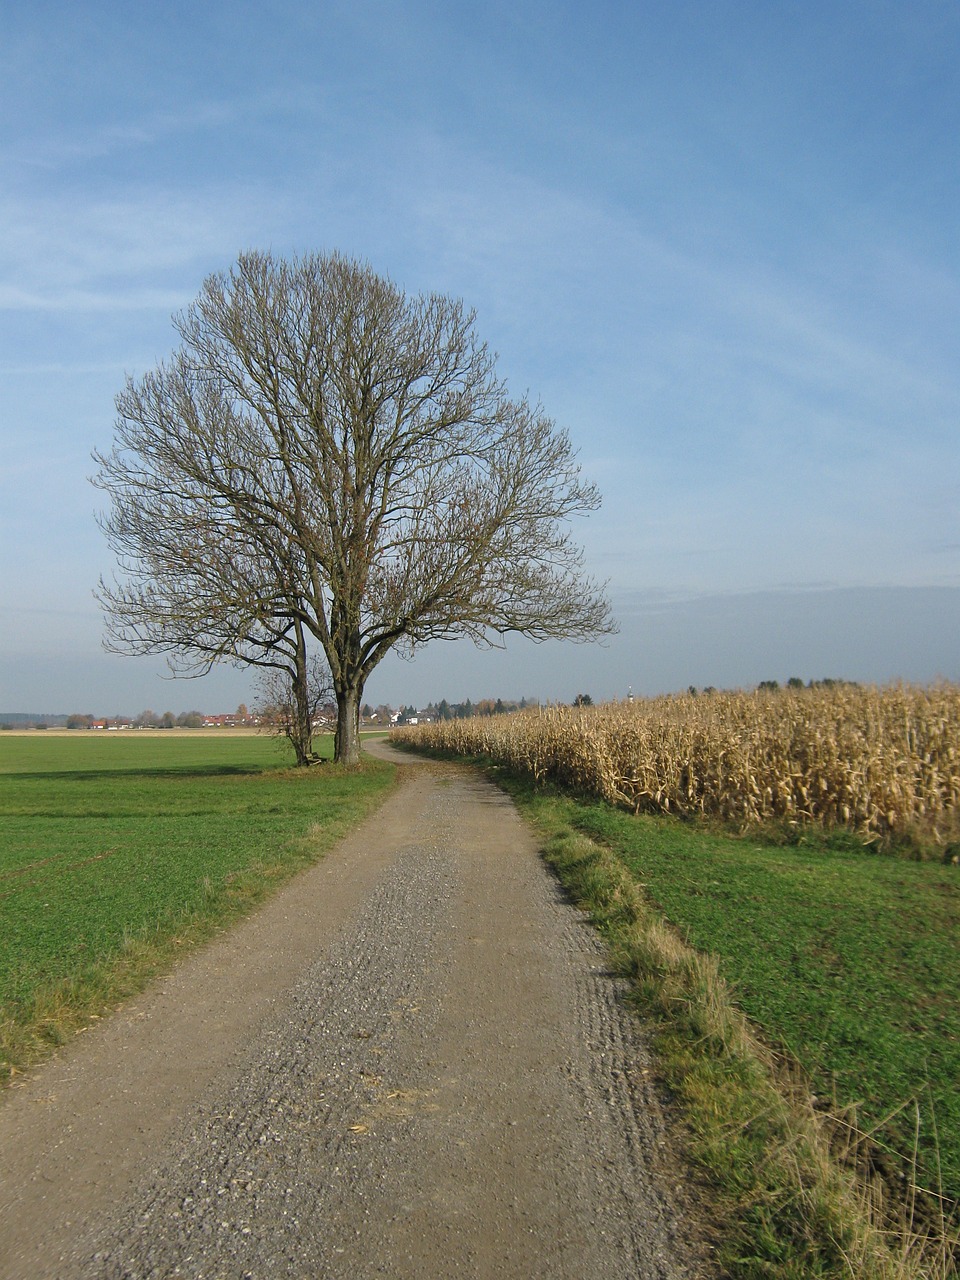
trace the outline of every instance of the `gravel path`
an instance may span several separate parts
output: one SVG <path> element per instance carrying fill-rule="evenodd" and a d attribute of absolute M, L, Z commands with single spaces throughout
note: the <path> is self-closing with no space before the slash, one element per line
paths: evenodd
<path fill-rule="evenodd" d="M 146 995 L 87 1034 L 7 1097 L 0 1109 L 0 1275 L 5 1280 L 346 1278 L 677 1278 L 711 1275 L 704 1232 L 681 1180 L 640 1027 L 623 1009 L 595 936 L 580 913 L 566 903 L 508 799 L 477 775 L 457 767 L 406 765 L 403 782 L 378 813 L 258 914 L 185 963 Z"/>

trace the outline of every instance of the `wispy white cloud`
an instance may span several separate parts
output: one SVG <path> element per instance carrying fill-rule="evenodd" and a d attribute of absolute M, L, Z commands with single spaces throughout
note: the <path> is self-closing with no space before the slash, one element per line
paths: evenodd
<path fill-rule="evenodd" d="M 764 373 L 782 382 L 856 393 L 862 402 L 889 405 L 890 397 L 954 413 L 960 404 L 960 377 L 949 376 L 941 360 L 929 361 L 919 335 L 904 335 L 897 311 L 913 307 L 927 280 L 937 280 L 938 311 L 960 311 L 960 279 L 878 230 L 875 241 L 860 244 L 856 264 L 852 266 L 841 226 L 824 245 L 816 277 L 803 267 L 744 259 L 732 264 L 706 246 L 686 243 L 683 236 L 649 228 L 645 214 L 602 191 L 587 192 L 472 155 L 459 154 L 439 136 L 425 140 L 433 179 L 414 174 L 410 202 L 437 274 L 471 281 L 507 321 L 529 327 L 531 312 L 544 311 L 547 332 L 577 326 L 579 353 L 621 364 L 629 353 L 636 369 L 667 357 L 685 368 L 749 363 L 762 380 Z"/>
<path fill-rule="evenodd" d="M 9 142 L 4 152 L 8 167 L 19 165 L 26 170 L 35 169 L 52 171 L 128 151 L 152 147 L 206 131 L 229 128 L 250 111 L 250 102 L 206 101 L 200 99 L 181 111 L 158 111 L 124 122 L 119 121 L 86 123 L 80 121 L 67 132 L 45 136 L 41 141 Z"/>
<path fill-rule="evenodd" d="M 46 312 L 110 312 L 138 310 L 171 312 L 185 305 L 184 293 L 155 289 L 125 289 L 108 292 L 74 289 L 62 289 L 45 293 L 28 291 L 0 284 L 0 310 Z"/>
<path fill-rule="evenodd" d="M 108 120 L 97 115 L 64 121 L 63 127 L 54 133 L 7 136 L 0 148 L 3 167 L 11 178 L 19 172 L 23 180 L 35 169 L 51 179 L 60 171 L 68 173 L 110 157 L 149 152 L 162 157 L 172 147 L 206 148 L 215 156 L 218 139 L 227 144 L 254 127 L 281 129 L 293 122 L 302 128 L 318 121 L 337 106 L 334 94 L 304 78 L 293 77 L 281 83 L 245 87 L 245 92 L 212 96 L 203 85 L 175 108 L 153 109 L 134 114 L 122 111 Z"/>
<path fill-rule="evenodd" d="M 247 242 L 264 211 L 264 193 L 235 186 L 201 186 L 189 195 L 177 195 L 168 190 L 140 189 L 110 200 L 71 195 L 0 200 L 0 306 L 9 310 L 91 310 L 159 308 L 167 314 L 196 294 L 198 270 L 204 274 L 211 264 L 225 265 Z M 270 196 L 271 208 L 283 217 L 283 197 Z"/>
<path fill-rule="evenodd" d="M 39 360 L 28 363 L 5 363 L 0 359 L 0 375 L 11 378 L 34 379 L 38 378 L 67 379 L 74 379 L 82 377 L 99 377 L 105 374 L 114 376 L 118 368 L 123 368 L 123 361 L 116 359 L 94 362 L 81 360 L 73 361 L 47 361 Z"/>

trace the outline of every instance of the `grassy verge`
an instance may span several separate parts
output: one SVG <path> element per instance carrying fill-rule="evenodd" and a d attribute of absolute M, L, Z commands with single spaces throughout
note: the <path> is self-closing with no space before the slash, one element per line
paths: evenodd
<path fill-rule="evenodd" d="M 75 1031 L 143 986 L 183 954 L 252 908 L 297 871 L 310 864 L 380 801 L 395 775 L 392 767 L 371 760 L 351 771 L 329 765 L 297 771 L 275 741 L 254 736 L 151 737 L 72 735 L 0 738 L 0 1083 L 35 1061 Z"/>
<path fill-rule="evenodd" d="M 602 804 L 535 787 L 502 771 L 496 772 L 543 834 L 546 855 L 573 896 L 589 909 L 633 986 L 639 1008 L 654 1023 L 663 1078 L 681 1104 L 689 1126 L 692 1156 L 716 1188 L 724 1219 L 723 1265 L 737 1278 L 940 1277 L 955 1275 L 956 1224 L 943 1219 L 936 1198 L 915 1203 L 910 1188 L 914 1173 L 937 1189 L 938 1155 L 953 1191 L 960 1145 L 955 1082 L 960 1068 L 960 1004 L 955 957 L 960 891 L 956 869 L 821 847 L 789 849 L 713 834 L 676 820 L 632 817 Z M 894 1149 L 908 1156 L 902 1170 L 881 1155 Z M 917 1102 L 922 1136 L 913 1164 Z"/>
<path fill-rule="evenodd" d="M 866 854 L 846 842 L 835 848 L 814 837 L 802 846 L 782 848 L 756 841 L 711 835 L 679 823 L 631 817 L 603 805 L 578 805 L 570 817 L 582 832 L 616 850 L 633 877 L 644 884 L 649 897 L 697 950 L 715 954 L 742 1010 L 808 1074 L 818 1097 L 849 1111 L 857 1129 L 869 1132 L 894 1178 L 916 1175 L 923 1186 L 960 1202 L 960 1020 L 960 875 L 955 867 Z"/>

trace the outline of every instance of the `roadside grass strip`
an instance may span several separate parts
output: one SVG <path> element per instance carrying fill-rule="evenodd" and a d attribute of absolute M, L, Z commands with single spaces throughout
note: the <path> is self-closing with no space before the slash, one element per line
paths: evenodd
<path fill-rule="evenodd" d="M 638 1009 L 658 1022 L 656 1045 L 665 1082 L 680 1102 L 691 1133 L 691 1154 L 718 1190 L 726 1237 L 720 1256 L 730 1275 L 749 1280 L 760 1277 L 943 1278 L 957 1275 L 956 1185 L 958 1130 L 956 1081 L 960 1078 L 960 1002 L 956 995 L 957 879 L 945 886 L 943 867 L 868 857 L 826 858 L 821 868 L 801 856 L 796 867 L 779 868 L 786 850 L 754 846 L 748 857 L 739 840 L 705 836 L 663 819 L 634 819 L 603 806 L 526 794 L 522 804 L 546 837 L 545 855 L 575 899 L 588 908 L 633 986 Z M 951 908 L 933 912 L 922 934 L 933 966 L 927 970 L 910 943 L 913 925 L 943 893 Z M 838 912 L 850 923 L 846 934 L 837 927 Z"/>
<path fill-rule="evenodd" d="M 254 735 L 229 737 L 197 732 L 196 736 L 48 735 L 0 737 L 0 1083 L 4 1083 L 169 967 L 182 955 L 250 910 L 301 869 L 313 863 L 382 799 L 395 774 L 391 766 L 371 760 L 349 771 L 327 763 L 306 771 L 290 768 L 291 757 L 276 741 Z"/>
<path fill-rule="evenodd" d="M 818 1102 L 847 1114 L 854 1129 L 872 1135 L 873 1162 L 892 1180 L 904 1182 L 915 1176 L 928 1192 L 960 1201 L 960 874 L 956 867 L 832 847 L 813 834 L 805 844 L 785 847 L 699 832 L 681 824 L 627 816 L 603 805 L 580 805 L 574 817 L 579 831 L 613 848 L 653 902 L 696 950 L 717 956 L 740 1009 L 810 1076 Z"/>
<path fill-rule="evenodd" d="M 956 946 L 960 921 L 960 878 L 955 867 L 871 854 L 855 843 L 818 838 L 787 848 L 669 818 L 630 815 L 601 802 L 582 801 L 476 758 L 510 792 L 542 835 L 546 857 L 575 901 L 588 910 L 632 988 L 639 1012 L 653 1023 L 661 1077 L 680 1105 L 689 1134 L 689 1154 L 717 1195 L 724 1273 L 741 1280 L 852 1277 L 864 1280 L 943 1280 L 957 1275 L 960 1174 L 960 975 Z"/>

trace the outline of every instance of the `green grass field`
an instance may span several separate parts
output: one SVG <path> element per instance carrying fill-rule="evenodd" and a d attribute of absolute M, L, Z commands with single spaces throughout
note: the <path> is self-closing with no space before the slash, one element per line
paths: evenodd
<path fill-rule="evenodd" d="M 394 770 L 373 760 L 354 772 L 327 765 L 296 771 L 276 740 L 255 736 L 77 734 L 0 735 L 0 1079 L 34 1059 L 48 1046 L 140 985 L 180 953 L 261 900 L 270 889 L 316 858 L 378 802 L 391 782 Z"/>

